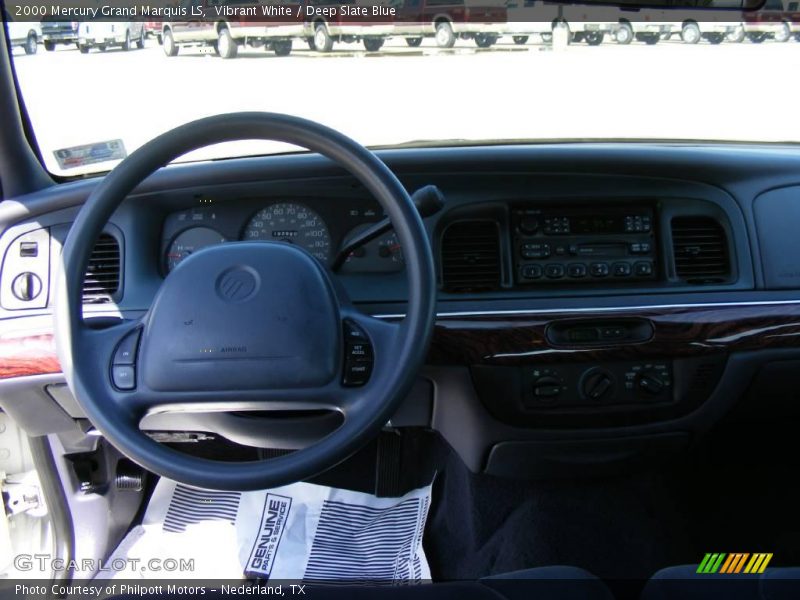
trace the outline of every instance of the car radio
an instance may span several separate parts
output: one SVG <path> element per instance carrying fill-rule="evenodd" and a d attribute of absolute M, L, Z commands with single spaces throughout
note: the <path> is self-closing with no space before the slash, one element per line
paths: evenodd
<path fill-rule="evenodd" d="M 657 277 L 656 245 L 653 208 L 647 206 L 590 208 L 535 208 L 522 206 L 512 209 L 512 237 L 514 249 L 515 280 L 517 284 L 589 283 L 610 280 L 616 282 L 651 280 Z"/>

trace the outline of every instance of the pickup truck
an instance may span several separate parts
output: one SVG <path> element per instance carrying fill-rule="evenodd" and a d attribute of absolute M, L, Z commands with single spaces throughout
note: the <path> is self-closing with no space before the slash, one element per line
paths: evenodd
<path fill-rule="evenodd" d="M 507 32 L 508 15 L 505 0 L 401 0 L 397 7 L 393 33 L 406 38 L 408 46 L 419 46 L 423 37 L 433 37 L 440 48 L 452 48 L 458 38 L 473 40 L 478 47 L 485 48 L 492 46 L 502 34 Z M 525 35 L 524 31 L 511 35 Z"/>
<path fill-rule="evenodd" d="M 760 43 L 767 39 L 771 38 L 778 42 L 786 42 L 792 37 L 792 29 L 788 14 L 784 7 L 782 0 L 766 0 L 763 6 L 757 11 L 743 13 L 744 21 L 744 31 L 752 43 Z"/>
<path fill-rule="evenodd" d="M 306 32 L 304 24 L 297 14 L 297 3 L 271 3 L 264 5 L 255 0 L 182 0 L 180 6 L 185 7 L 190 15 L 192 6 L 203 6 L 206 15 L 219 13 L 219 20 L 193 20 L 164 22 L 161 33 L 163 50 L 168 57 L 176 56 L 182 47 L 212 47 L 221 58 L 228 59 L 236 57 L 240 47 L 247 46 L 271 50 L 278 56 L 285 56 L 291 54 L 293 38 L 306 38 Z M 275 16 L 268 17 L 267 21 L 263 20 L 262 6 L 272 6 L 275 11 Z M 251 9 L 257 15 L 248 14 L 246 9 Z M 286 15 L 277 14 L 285 11 Z"/>
<path fill-rule="evenodd" d="M 380 4 L 377 0 L 304 0 L 302 8 L 305 24 L 305 35 L 309 48 L 322 52 L 330 52 L 335 42 L 351 43 L 361 41 L 368 52 L 376 52 L 382 47 L 386 39 L 394 33 L 394 19 L 389 13 L 389 7 L 398 5 L 386 3 L 381 11 Z M 373 6 L 378 10 L 378 14 L 373 13 Z"/>
<path fill-rule="evenodd" d="M 41 24 L 42 38 L 44 47 L 46 51 L 54 51 L 57 45 L 62 44 L 66 45 L 77 44 L 79 22 L 71 22 L 48 20 L 44 19 Z"/>
<path fill-rule="evenodd" d="M 6 22 L 9 41 L 11 48 L 20 47 L 24 49 L 26 55 L 31 55 L 36 54 L 38 47 L 39 40 L 41 39 L 41 28 L 38 22 L 20 22 L 8 20 L 6 14 Z"/>

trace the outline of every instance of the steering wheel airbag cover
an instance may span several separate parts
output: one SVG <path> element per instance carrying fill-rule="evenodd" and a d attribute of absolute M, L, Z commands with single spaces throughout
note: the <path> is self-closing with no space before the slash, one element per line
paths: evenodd
<path fill-rule="evenodd" d="M 292 388 L 324 385 L 337 375 L 341 345 L 338 311 L 330 282 L 317 261 L 304 250 L 282 243 L 247 242 L 209 247 L 185 259 L 167 278 L 157 294 L 145 329 L 141 364 L 143 381 L 153 390 L 185 391 Z"/>

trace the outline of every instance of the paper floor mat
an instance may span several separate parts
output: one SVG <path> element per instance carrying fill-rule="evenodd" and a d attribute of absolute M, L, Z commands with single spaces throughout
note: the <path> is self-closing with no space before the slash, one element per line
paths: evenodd
<path fill-rule="evenodd" d="M 142 523 L 128 534 L 106 563 L 111 564 L 117 558 L 125 558 L 126 569 L 99 576 L 119 578 L 211 578 L 226 579 L 259 578 L 281 580 L 411 583 L 430 579 L 430 571 L 422 546 L 422 538 L 430 502 L 431 486 L 417 489 L 399 498 L 380 498 L 367 494 L 303 483 L 257 492 L 222 492 L 193 488 L 161 478 L 152 496 Z M 166 573 L 166 559 L 192 561 L 192 569 L 179 568 Z"/>

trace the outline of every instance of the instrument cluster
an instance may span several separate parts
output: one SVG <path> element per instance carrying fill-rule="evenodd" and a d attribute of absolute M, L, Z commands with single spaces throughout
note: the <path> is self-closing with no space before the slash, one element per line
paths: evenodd
<path fill-rule="evenodd" d="M 165 220 L 161 243 L 161 270 L 165 276 L 191 254 L 213 245 L 243 241 L 257 241 L 287 243 L 299 246 L 326 265 L 330 265 L 346 240 L 384 217 L 384 213 L 377 203 L 364 200 L 348 201 L 344 209 L 339 201 L 304 199 L 282 199 L 267 202 L 260 200 L 245 200 L 221 203 L 216 205 L 211 203 L 172 213 Z M 405 269 L 402 250 L 393 231 L 385 234 L 352 252 L 339 271 L 343 273 L 393 273 Z"/>

